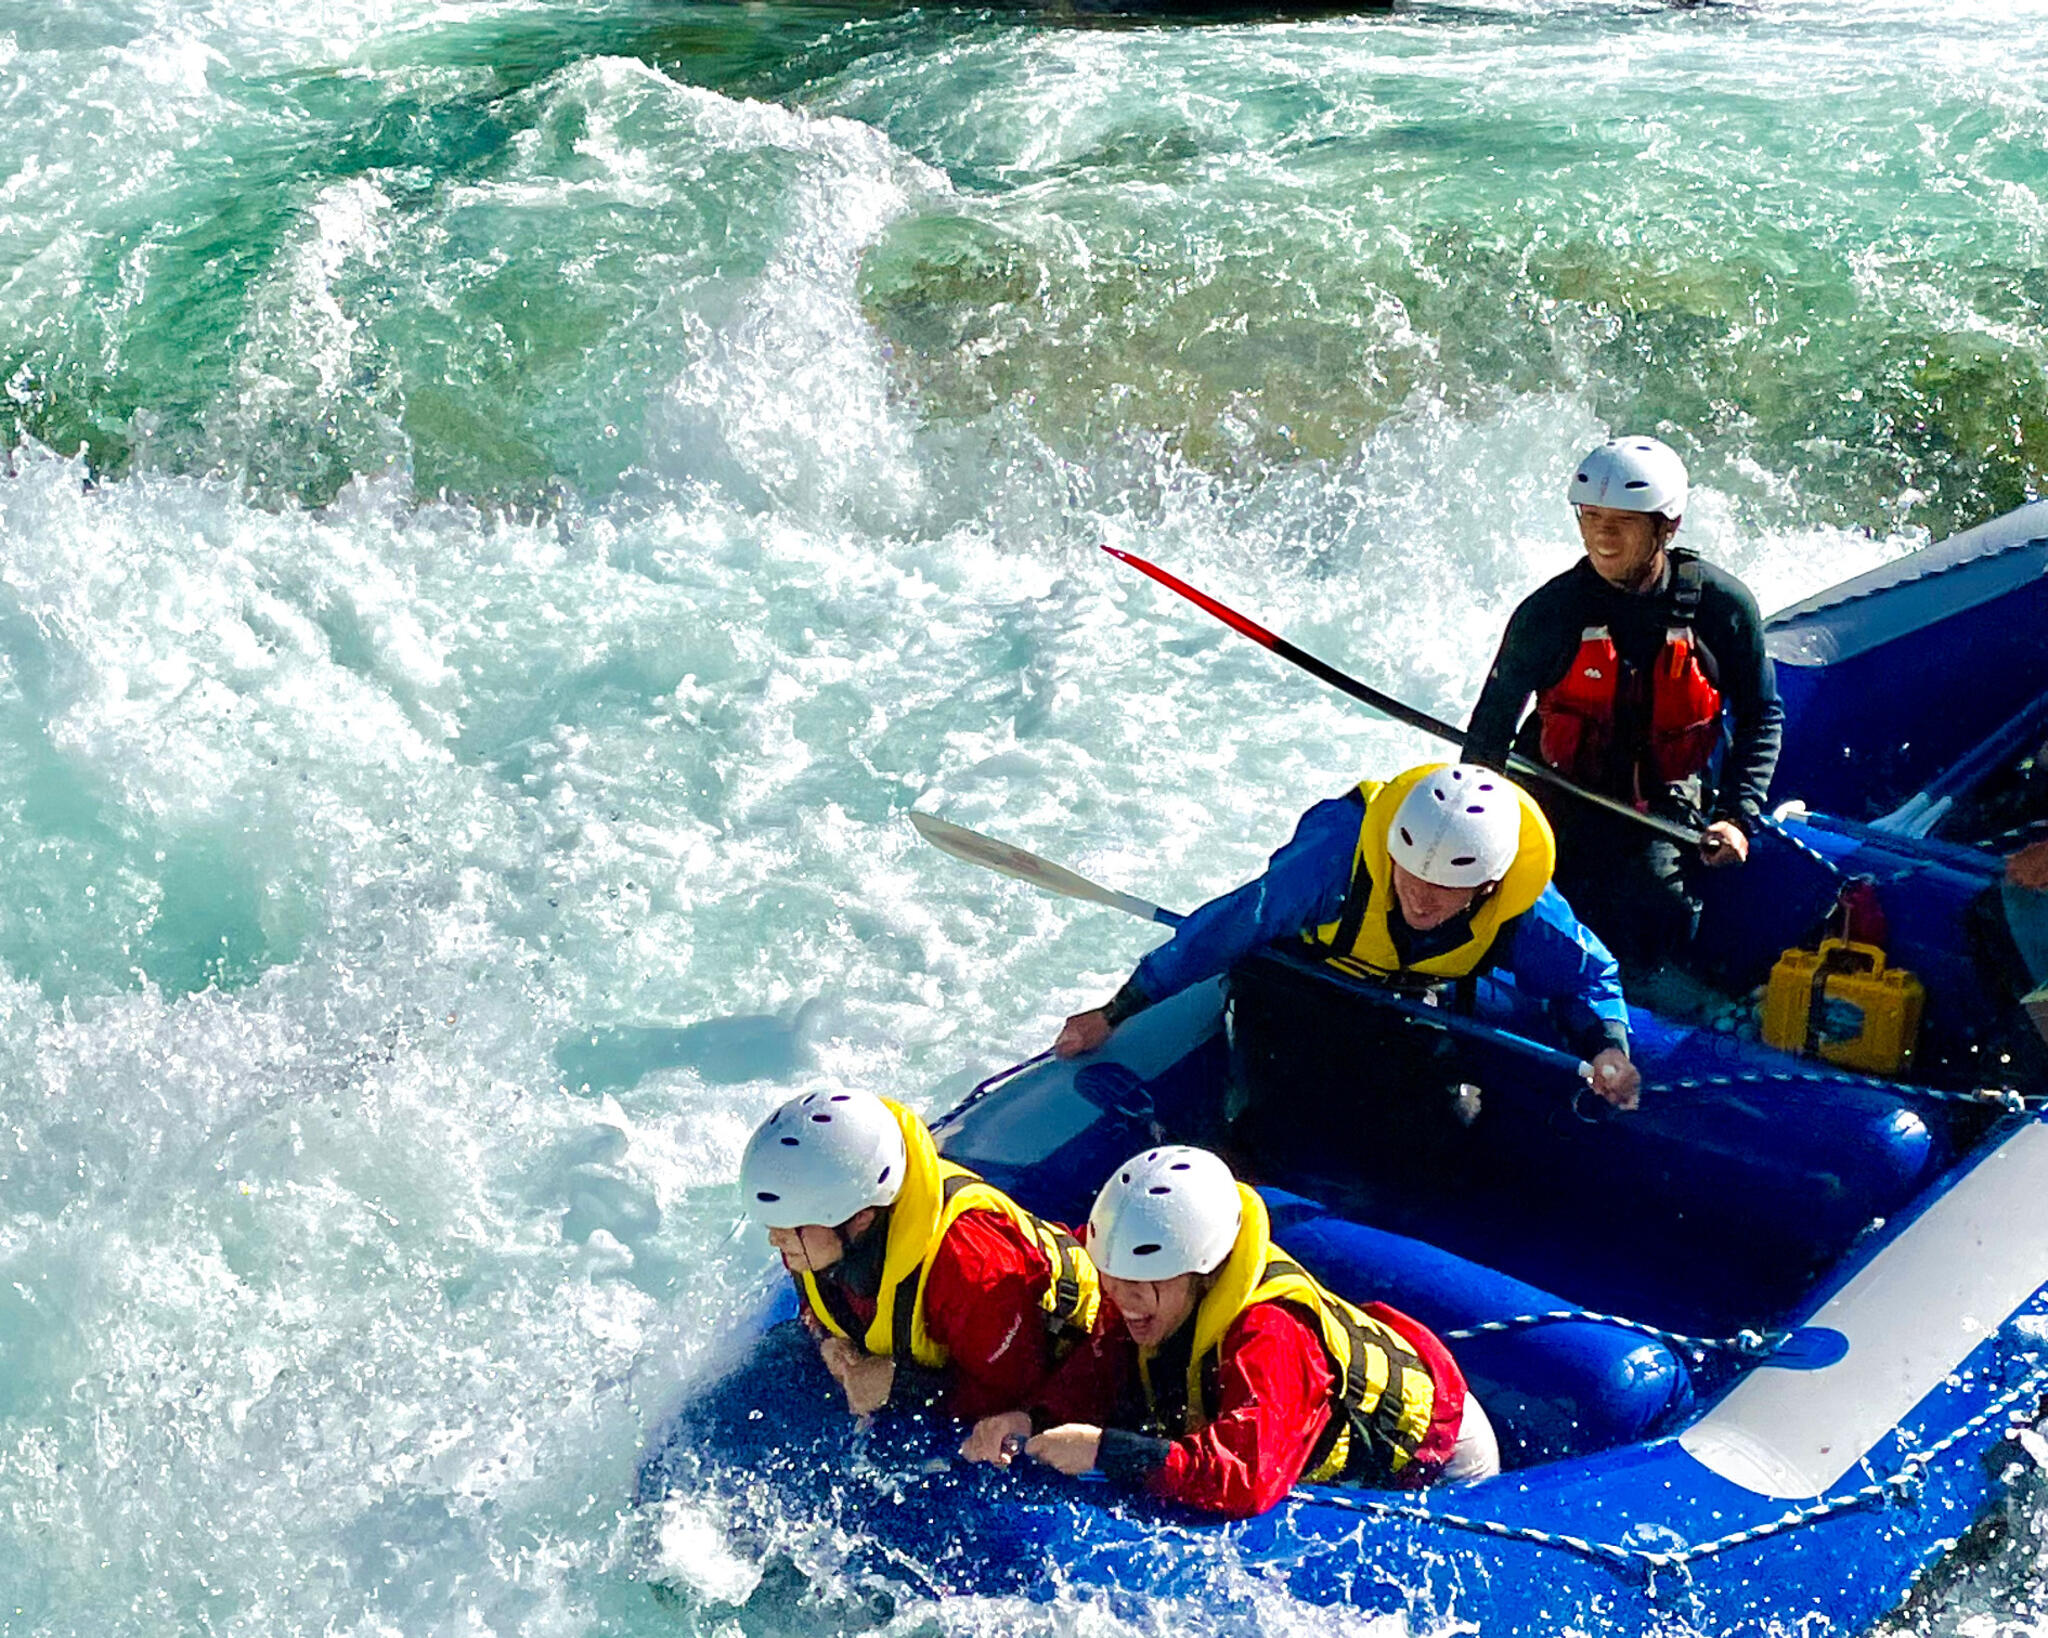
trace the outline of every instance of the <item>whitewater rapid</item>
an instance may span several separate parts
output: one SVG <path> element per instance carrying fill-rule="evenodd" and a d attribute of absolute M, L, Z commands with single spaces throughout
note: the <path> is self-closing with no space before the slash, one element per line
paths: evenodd
<path fill-rule="evenodd" d="M 710 1494 L 664 1512 L 629 1507 L 635 1460 L 773 1277 L 764 1245 L 734 1230 L 738 1149 L 759 1115 L 796 1090 L 851 1083 L 935 1110 L 1111 992 L 1151 937 L 1142 926 L 968 870 L 918 843 L 903 814 L 929 808 L 1163 903 L 1188 905 L 1253 873 L 1307 802 L 1430 751 L 1129 575 L 1096 548 L 1136 549 L 1421 709 L 1462 719 L 1514 601 L 1574 556 L 1563 478 L 1593 440 L 1640 426 L 1679 441 L 1698 478 L 1685 533 L 1775 607 L 2026 497 L 2043 431 L 2044 7 L 1794 3 L 1703 7 L 1413 3 L 1386 17 L 1082 27 L 1026 13 L 715 5 L 134 0 L 0 9 L 0 323 L 12 440 L 0 515 L 0 1630 L 29 1634 L 819 1633 L 877 1620 L 896 1633 L 1328 1632 L 1328 1618 L 1260 1585 L 1211 1607 L 875 1603 L 836 1582 L 832 1542 L 794 1544 L 806 1575 L 777 1594 Z M 1914 1630 L 2033 1629 L 2037 1513 L 2022 1505 L 2015 1540 Z"/>

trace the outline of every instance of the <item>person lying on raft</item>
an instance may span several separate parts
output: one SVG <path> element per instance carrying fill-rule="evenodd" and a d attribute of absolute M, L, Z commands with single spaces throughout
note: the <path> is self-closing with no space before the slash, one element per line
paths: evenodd
<path fill-rule="evenodd" d="M 1095 1334 L 1057 1369 L 1027 1410 L 1001 1413 L 978 1422 L 961 1454 L 1005 1466 L 1019 1451 L 1072 1476 L 1098 1470 L 1113 1483 L 1163 1500 L 1234 1517 L 1251 1517 L 1275 1506 L 1297 1482 L 1349 1481 L 1405 1488 L 1487 1477 L 1500 1470 L 1493 1428 L 1445 1346 L 1422 1325 L 1384 1305 L 1354 1306 L 1324 1289 L 1272 1243 L 1265 1203 L 1208 1150 L 1167 1145 L 1133 1158 L 1110 1177 L 1094 1204 L 1086 1234 L 1109 1304 Z"/>
<path fill-rule="evenodd" d="M 1641 1078 L 1628 1056 L 1627 1010 L 1615 961 L 1597 936 L 1581 924 L 1551 882 L 1556 854 L 1549 823 L 1536 803 L 1504 774 L 1473 764 L 1429 764 L 1382 783 L 1367 780 L 1347 795 L 1311 807 L 1259 878 L 1198 908 L 1180 924 L 1169 941 L 1144 957 L 1132 976 L 1106 1005 L 1068 1018 L 1052 1049 L 1063 1058 L 1094 1050 L 1122 1021 L 1280 939 L 1300 939 L 1348 972 L 1408 985 L 1455 981 L 1498 966 L 1511 976 L 1519 993 L 1545 1004 L 1568 1045 L 1592 1061 L 1594 1091 L 1619 1109 L 1636 1108 Z"/>
<path fill-rule="evenodd" d="M 742 1198 L 797 1284 L 803 1322 L 818 1339 L 822 1360 L 843 1388 L 851 1414 L 870 1415 L 891 1402 L 939 1400 L 966 1422 L 1021 1404 L 1040 1386 L 1061 1347 L 1085 1335 L 1096 1322 L 1099 1298 L 1096 1270 L 1066 1229 L 1038 1219 L 970 1171 L 939 1158 L 927 1127 L 912 1111 L 867 1092 L 811 1093 L 782 1104 L 755 1132 L 741 1161 Z"/>

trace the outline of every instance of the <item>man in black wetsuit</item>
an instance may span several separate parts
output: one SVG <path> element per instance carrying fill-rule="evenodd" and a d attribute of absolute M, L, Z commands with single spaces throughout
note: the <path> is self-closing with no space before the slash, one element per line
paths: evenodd
<path fill-rule="evenodd" d="M 1644 976 L 1682 953 L 1696 928 L 1700 904 L 1686 878 L 1695 862 L 1717 867 L 1743 863 L 1779 756 L 1783 716 L 1755 599 L 1736 578 L 1671 543 L 1681 523 L 1688 478 L 1678 454 L 1653 437 L 1613 439 L 1582 459 L 1568 488 L 1587 556 L 1519 604 L 1473 713 L 1464 747 L 1466 760 L 1504 768 L 1511 745 L 1588 788 L 1681 823 L 1705 823 L 1697 862 L 1649 830 L 1570 797 L 1538 788 L 1558 838 L 1557 886 L 1633 977 Z M 1521 724 L 1532 694 L 1537 710 Z"/>

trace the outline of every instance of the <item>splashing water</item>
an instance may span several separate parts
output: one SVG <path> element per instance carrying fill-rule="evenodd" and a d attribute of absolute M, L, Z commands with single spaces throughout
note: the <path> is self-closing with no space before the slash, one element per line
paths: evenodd
<path fill-rule="evenodd" d="M 941 1633 L 1326 1632 L 1328 1618 L 1246 1578 L 1202 1605 L 933 1603 L 836 1580 L 840 1545 L 798 1531 L 766 1562 L 725 1527 L 723 1489 L 639 1518 L 626 1505 L 644 1439 L 728 1353 L 771 1274 L 729 1184 L 752 1122 L 796 1089 L 854 1083 L 933 1109 L 1115 987 L 1145 942 L 1136 926 L 958 867 L 917 844 L 901 814 L 918 801 L 1165 903 L 1188 903 L 1250 875 L 1306 802 L 1428 750 L 1115 571 L 1096 542 L 1142 550 L 1424 710 L 1461 718 L 1516 598 L 1574 555 L 1562 479 L 1578 450 L 1613 429 L 1659 430 L 1694 466 L 1689 535 L 1775 606 L 2034 494 L 2045 440 L 2048 7 L 1851 0 L 1704 7 L 1418 0 L 1385 17 L 1076 26 L 1031 13 L 517 0 L 318 0 L 297 6 L 130 0 L 0 17 L 0 336 L 11 461 L 0 505 L 0 1625 L 19 1633 Z M 2038 1623 L 2039 1499 L 2024 1498 L 2007 1539 L 1907 1622 L 1971 1638 Z"/>

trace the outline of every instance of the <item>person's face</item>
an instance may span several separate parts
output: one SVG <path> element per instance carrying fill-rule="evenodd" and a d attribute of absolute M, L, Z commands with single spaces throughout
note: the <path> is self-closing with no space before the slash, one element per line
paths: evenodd
<path fill-rule="evenodd" d="M 771 1228 L 766 1231 L 771 1247 L 781 1255 L 786 1270 L 792 1274 L 818 1274 L 840 1261 L 848 1246 L 860 1241 L 880 1215 L 874 1208 L 866 1208 L 838 1228 L 820 1225 L 807 1225 L 797 1228 Z"/>
<path fill-rule="evenodd" d="M 1633 591 L 1645 586 L 1656 577 L 1665 540 L 1671 532 L 1668 521 L 1655 514 L 1583 504 L 1577 508 L 1580 535 L 1595 572 L 1616 589 Z"/>
<path fill-rule="evenodd" d="M 786 1271 L 793 1275 L 808 1273 L 817 1275 L 840 1261 L 844 1255 L 844 1244 L 836 1228 L 820 1225 L 806 1225 L 795 1228 L 768 1228 L 767 1235 L 770 1246 L 780 1254 Z"/>
<path fill-rule="evenodd" d="M 1432 930 L 1465 910 L 1478 895 L 1480 889 L 1439 886 L 1425 881 L 1395 861 L 1391 866 L 1392 886 L 1404 919 L 1412 930 L 1419 932 Z"/>
<path fill-rule="evenodd" d="M 1131 1281 L 1104 1274 L 1100 1276 L 1103 1292 L 1121 1313 L 1131 1336 L 1141 1347 L 1155 1348 L 1176 1333 L 1192 1314 L 1197 1306 L 1197 1276 L 1189 1272 L 1159 1281 Z"/>

